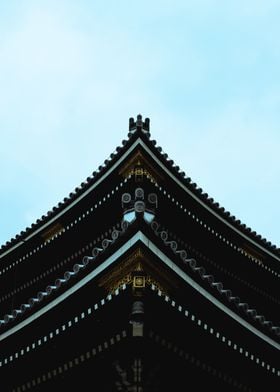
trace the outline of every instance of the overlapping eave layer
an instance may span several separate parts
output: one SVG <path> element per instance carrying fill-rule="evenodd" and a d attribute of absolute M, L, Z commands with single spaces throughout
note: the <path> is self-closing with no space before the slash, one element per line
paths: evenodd
<path fill-rule="evenodd" d="M 111 238 L 105 239 L 93 249 L 92 256 L 84 258 L 78 263 L 74 265 L 72 270 L 65 272 L 63 276 L 57 276 L 55 282 L 50 282 L 46 289 L 38 293 L 28 301 L 0 320 L 4 335 L 11 335 L 5 332 L 11 327 L 21 321 L 22 317 L 25 319 L 31 316 L 39 305 L 39 311 L 38 318 L 41 311 L 42 315 L 57 303 L 65 300 L 73 291 L 66 293 L 59 299 L 62 286 L 68 286 L 72 279 L 76 280 L 88 264 L 93 264 L 93 270 L 87 275 L 82 274 L 82 285 L 88 282 L 120 257 L 125 252 L 129 250 L 137 241 L 141 242 L 162 259 L 166 265 L 173 270 L 187 282 L 219 308 L 246 328 L 258 335 L 257 328 L 249 325 L 246 319 L 251 317 L 254 325 L 258 320 L 263 331 L 259 335 L 264 340 L 271 343 L 271 338 L 266 338 L 264 334 L 267 332 L 278 337 L 280 333 L 280 327 L 268 320 L 263 315 L 258 313 L 257 309 L 251 308 L 249 304 L 234 294 L 229 287 L 224 288 L 222 283 L 213 276 L 209 274 L 203 266 L 198 265 L 195 259 L 189 258 L 185 249 L 179 249 L 176 241 L 168 238 L 169 234 L 162 229 L 156 222 L 152 222 L 151 227 L 162 243 L 160 246 L 170 247 L 173 252 L 176 256 L 176 262 L 179 263 L 179 270 L 175 265 L 160 249 L 154 246 L 151 240 L 139 231 L 118 250 L 119 243 L 118 237 L 123 233 L 125 233 L 129 225 L 124 225 L 122 229 L 111 231 Z M 208 293 L 208 287 L 204 290 L 200 284 L 197 285 L 193 279 L 189 277 L 188 273 L 183 272 L 184 266 L 188 266 L 191 272 L 195 274 L 202 282 L 208 282 L 210 289 Z M 107 262 L 106 255 L 108 250 L 116 242 L 118 251 Z M 98 254 L 104 252 L 105 260 L 102 268 L 97 264 L 99 260 Z M 227 304 L 223 305 L 224 302 L 234 303 L 236 306 L 236 310 L 232 311 Z M 143 224 L 138 225 L 137 219 L 132 226 L 137 231 Z M 47 300 L 47 306 L 45 311 L 40 310 Z M 77 282 L 75 291 L 80 289 L 81 284 Z M 216 295 L 210 294 L 213 289 L 217 289 Z M 246 315 L 243 323 L 243 313 Z M 148 228 L 147 224 L 143 222 L 144 226 Z M 218 294 L 218 300 L 214 299 Z M 36 318 L 32 317 L 32 321 Z"/>
<path fill-rule="evenodd" d="M 120 158 L 139 137 L 143 140 L 146 145 L 176 178 L 208 207 L 244 235 L 274 254 L 279 257 L 280 253 L 278 248 L 273 244 L 258 234 L 235 217 L 206 193 L 181 170 L 157 144 L 156 140 L 150 140 L 150 133 L 138 131 L 128 134 L 128 139 L 122 141 L 122 146 L 118 146 L 115 151 L 111 154 L 109 158 L 104 161 L 103 165 L 100 165 L 96 171 L 77 187 L 65 198 L 34 223 L 29 227 L 1 246 L 0 251 L 0 257 L 5 254 L 14 247 L 42 228 L 47 227 L 49 223 L 55 222 L 57 216 L 64 213 L 64 210 L 68 209 L 80 197 L 100 179 Z"/>
<path fill-rule="evenodd" d="M 272 376 L 279 376 L 280 372 L 271 359 L 263 359 L 259 353 L 260 349 L 254 345 L 250 345 L 249 340 L 242 338 L 240 341 L 238 331 L 232 331 L 230 327 L 228 330 L 225 326 L 231 323 L 230 320 L 223 324 L 218 320 L 212 318 L 210 309 L 209 314 L 201 311 L 199 302 L 194 301 L 197 307 L 189 303 L 192 296 L 186 296 L 183 301 L 188 303 L 187 309 L 184 304 L 177 303 L 177 301 L 158 292 L 157 295 L 161 297 L 164 302 L 172 309 L 188 319 L 193 325 L 201 331 L 201 333 L 209 335 L 210 338 L 216 338 L 218 344 L 224 345 L 228 350 L 240 355 L 241 359 L 251 362 L 255 366 L 261 369 L 265 366 L 265 370 Z M 41 346 L 41 340 L 40 344 L 35 341 L 30 344 L 24 342 L 22 350 L 24 355 L 28 356 L 34 350 Z M 56 320 L 55 322 L 57 330 L 51 334 L 63 335 L 67 333 L 68 328 L 72 328 L 72 324 L 69 326 L 69 319 L 61 323 L 61 328 L 57 326 Z M 95 308 L 95 306 L 86 312 L 84 311 L 72 321 L 74 325 L 79 322 L 84 320 Z M 6 365 L 11 357 L 13 358 L 12 361 L 16 361 L 18 357 L 15 356 L 15 353 L 10 353 L 3 359 L 2 366 Z M 159 234 L 156 235 L 160 242 L 164 242 Z M 143 236 L 143 240 L 149 246 L 153 243 L 150 241 L 145 241 Z M 174 256 L 180 260 L 180 254 L 176 254 L 177 248 Z M 107 302 L 105 300 L 101 300 L 101 307 Z M 164 246 L 166 249 L 171 246 L 165 242 Z M 104 251 L 104 257 L 108 251 L 107 247 Z M 50 334 L 46 335 L 46 343 L 49 338 Z M 63 312 L 61 312 L 61 317 L 63 317 Z M 154 287 L 150 288 L 155 291 Z M 51 312 L 47 315 L 50 317 Z M 42 342 L 45 341 L 43 336 Z M 195 295 L 199 295 L 198 291 Z M 154 229 L 158 232 L 157 228 Z M 159 252 L 156 253 L 160 256 Z M 109 302 L 111 299 L 109 296 Z M 53 326 L 51 330 L 53 332 Z M 28 335 L 30 340 L 30 335 Z"/>

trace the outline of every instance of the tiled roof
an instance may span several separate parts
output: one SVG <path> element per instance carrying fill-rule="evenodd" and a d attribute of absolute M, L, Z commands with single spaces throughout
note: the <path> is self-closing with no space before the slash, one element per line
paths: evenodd
<path fill-rule="evenodd" d="M 204 203 L 220 216 L 227 221 L 241 232 L 259 244 L 275 254 L 276 256 L 280 256 L 280 249 L 247 226 L 228 211 L 206 193 L 174 163 L 162 149 L 161 147 L 157 145 L 157 140 L 150 140 L 150 123 L 149 119 L 142 120 L 142 116 L 138 114 L 136 122 L 132 117 L 129 121 L 129 128 L 128 139 L 122 141 L 122 146 L 118 146 L 107 160 L 83 182 L 77 187 L 71 193 L 39 219 L 29 227 L 22 231 L 13 238 L 0 247 L 0 255 L 22 241 L 31 234 L 47 223 L 68 206 L 96 182 L 120 157 L 139 136 L 143 139 L 147 145 L 178 179 L 195 195 Z"/>
<path fill-rule="evenodd" d="M 159 223 L 153 221 L 150 226 L 154 232 L 166 246 L 171 249 L 181 262 L 197 275 L 201 280 L 208 284 L 211 289 L 215 289 L 221 298 L 230 304 L 234 304 L 238 312 L 242 314 L 246 314 L 247 317 L 259 323 L 262 327 L 267 329 L 278 337 L 280 336 L 280 326 L 276 325 L 271 321 L 267 319 L 264 315 L 258 313 L 258 311 L 233 293 L 231 289 L 225 288 L 223 282 L 219 281 L 214 275 L 208 273 L 204 266 L 198 265 L 197 260 L 189 256 L 186 249 L 178 249 L 178 243 L 171 236 L 169 239 L 169 232 L 165 229 L 161 227 Z"/>
<path fill-rule="evenodd" d="M 46 299 L 55 293 L 59 292 L 62 286 L 67 286 L 71 281 L 75 277 L 90 264 L 95 261 L 98 255 L 106 250 L 109 246 L 114 244 L 118 240 L 119 236 L 125 233 L 129 226 L 129 223 L 123 220 L 119 226 L 120 230 L 112 229 L 110 238 L 104 238 L 100 244 L 92 249 L 91 256 L 84 256 L 79 262 L 74 264 L 71 270 L 67 270 L 62 276 L 58 277 L 44 289 L 38 292 L 32 297 L 28 299 L 25 303 L 23 303 L 15 309 L 12 309 L 11 313 L 4 315 L 2 320 L 0 318 L 0 332 L 2 327 L 4 327 L 11 322 L 16 320 L 17 321 L 23 317 L 27 312 L 31 310 L 38 305 L 43 303 L 45 299 Z"/>
<path fill-rule="evenodd" d="M 251 307 L 247 302 L 243 302 L 239 297 L 234 295 L 231 289 L 225 289 L 222 282 L 212 275 L 207 272 L 204 266 L 199 266 L 196 259 L 189 256 L 185 248 L 179 249 L 178 244 L 173 238 L 169 237 L 169 232 L 164 229 L 154 220 L 150 225 L 153 232 L 167 248 L 171 250 L 178 259 L 179 263 L 193 271 L 201 280 L 208 284 L 210 288 L 215 290 L 219 297 L 225 302 L 235 305 L 237 313 L 240 313 L 242 318 L 244 314 L 255 323 L 258 322 L 265 331 L 269 330 L 273 335 L 280 336 L 280 327 L 276 325 L 271 321 L 266 319 L 264 315 L 258 313 L 256 309 Z M 68 270 L 61 276 L 43 290 L 39 292 L 17 308 L 13 309 L 11 313 L 5 315 L 0 322 L 0 327 L 7 327 L 12 321 L 18 321 L 39 305 L 46 299 L 55 293 L 58 295 L 62 286 L 68 286 L 69 282 L 96 259 L 100 253 L 106 252 L 109 246 L 114 244 L 118 240 L 119 236 L 127 232 L 128 227 L 131 225 L 127 222 L 123 220 L 119 230 L 114 229 L 111 234 L 111 238 L 107 238 L 103 239 L 99 246 L 96 246 L 92 249 L 91 256 L 86 256 L 79 262 L 74 264 L 72 270 Z M 149 225 L 147 222 L 143 221 L 144 225 Z M 131 227 L 134 227 L 133 223 L 137 221 L 133 221 Z"/>
<path fill-rule="evenodd" d="M 126 149 L 127 149 L 129 140 L 123 140 L 121 146 L 116 147 L 115 151 L 106 159 L 103 164 L 99 166 L 97 170 L 95 171 L 89 176 L 65 198 L 45 214 L 38 219 L 28 227 L 12 238 L 0 247 L 0 255 L 24 239 L 42 226 L 46 224 L 60 212 L 64 210 L 68 206 L 81 195 L 97 181 L 104 173 L 108 169 L 115 163 Z M 136 137 L 130 138 L 134 140 Z"/>

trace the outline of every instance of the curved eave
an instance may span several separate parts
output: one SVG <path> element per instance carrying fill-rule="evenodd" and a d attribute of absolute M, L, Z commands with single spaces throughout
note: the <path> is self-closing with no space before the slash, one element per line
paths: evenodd
<path fill-rule="evenodd" d="M 99 171 L 93 173 L 92 177 L 88 177 L 87 182 L 80 184 L 82 185 L 78 188 L 60 203 L 35 223 L 23 231 L 0 248 L 0 259 L 30 240 L 38 234 L 43 232 L 49 228 L 52 225 L 62 216 L 74 207 L 100 184 L 119 166 L 138 144 L 139 139 L 138 139 L 136 134 L 135 137 L 131 137 L 129 141 L 123 140 L 123 147 L 116 147 L 117 154 L 111 154 L 111 160 L 105 160 L 103 166 L 99 166 Z"/>
<path fill-rule="evenodd" d="M 32 238 L 45 230 L 59 219 L 63 215 L 70 210 L 86 196 L 91 192 L 110 174 L 118 167 L 137 146 L 141 146 L 146 152 L 165 173 L 180 187 L 201 206 L 229 228 L 239 235 L 246 241 L 276 260 L 280 262 L 280 256 L 276 246 L 267 241 L 237 220 L 216 203 L 190 180 L 183 172 L 179 172 L 179 167 L 174 165 L 173 160 L 167 160 L 167 154 L 162 153 L 162 148 L 156 147 L 156 141 L 149 140 L 149 134 L 145 134 L 140 131 L 138 131 L 133 134 L 129 134 L 129 139 L 123 141 L 123 147 L 117 147 L 116 154 L 112 154 L 110 159 L 104 161 L 104 165 L 99 167 L 99 171 L 93 173 L 93 176 L 88 178 L 86 183 L 82 183 L 80 187 L 75 189 L 75 193 L 70 193 L 69 198 L 65 198 L 63 202 L 58 204 L 58 207 L 55 207 L 29 228 L 1 247 L 0 252 L 0 259 Z"/>
<path fill-rule="evenodd" d="M 258 248 L 260 250 L 264 252 L 278 261 L 280 261 L 280 256 L 274 252 L 276 247 L 267 245 L 265 240 L 262 239 L 263 245 L 256 241 L 254 234 L 248 235 L 241 230 L 238 226 L 237 221 L 233 220 L 233 223 L 228 220 L 224 215 L 223 208 L 218 209 L 214 209 L 210 202 L 211 199 L 205 196 L 200 192 L 195 189 L 197 188 L 191 189 L 194 186 L 187 184 L 191 181 L 187 180 L 187 182 L 178 172 L 179 170 L 175 168 L 172 164 L 166 165 L 167 161 L 162 159 L 162 156 L 153 148 L 153 152 L 142 139 L 139 139 L 139 143 L 143 148 L 170 178 L 192 198 L 200 205 L 214 216 L 220 221 L 251 244 Z"/>
<path fill-rule="evenodd" d="M 184 271 L 149 238 L 140 230 L 137 232 L 112 254 L 101 263 L 98 267 L 91 271 L 72 286 L 36 311 L 34 311 L 27 317 L 23 320 L 11 326 L 11 328 L 3 332 L 0 336 L 0 341 L 4 340 L 18 331 L 25 327 L 45 314 L 53 308 L 62 303 L 88 283 L 92 281 L 97 277 L 105 270 L 115 263 L 128 251 L 137 244 L 141 244 L 147 248 L 163 263 L 183 280 L 186 284 L 190 286 L 206 299 L 213 305 L 222 311 L 240 325 L 271 346 L 280 351 L 280 344 L 256 328 L 243 318 L 220 301 L 204 288 L 195 281 Z"/>

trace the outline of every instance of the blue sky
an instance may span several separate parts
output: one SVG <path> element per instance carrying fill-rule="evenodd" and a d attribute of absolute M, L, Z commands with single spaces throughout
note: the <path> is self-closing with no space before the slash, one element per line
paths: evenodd
<path fill-rule="evenodd" d="M 128 118 L 142 112 L 144 117 L 151 117 L 151 135 L 188 175 L 213 198 L 242 221 L 272 242 L 280 247 L 280 208 L 279 204 L 280 182 L 280 130 L 280 48 L 279 1 L 248 0 L 229 2 L 222 0 L 166 1 L 64 1 L 0 0 L 0 244 L 4 243 L 49 210 L 66 196 L 105 160 L 127 134 Z"/>

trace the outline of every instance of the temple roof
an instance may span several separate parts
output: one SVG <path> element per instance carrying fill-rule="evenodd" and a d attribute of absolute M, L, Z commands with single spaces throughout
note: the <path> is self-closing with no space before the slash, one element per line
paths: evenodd
<path fill-rule="evenodd" d="M 59 275 L 44 289 L 35 294 L 24 303 L 0 320 L 0 340 L 12 334 L 63 301 L 90 281 L 97 277 L 136 244 L 142 244 L 153 252 L 166 265 L 209 301 L 243 326 L 279 350 L 280 345 L 265 335 L 270 331 L 274 337 L 280 337 L 280 327 L 269 320 L 246 302 L 246 298 L 241 298 L 228 287 L 224 287 L 223 283 L 214 276 L 208 273 L 204 266 L 198 265 L 196 258 L 189 258 L 186 249 L 182 248 L 159 223 L 154 220 L 150 223 L 140 220 L 135 220 L 130 224 L 123 220 L 118 229 L 112 229 L 105 238 L 92 249 L 91 256 L 85 256 L 73 265 L 72 268 Z M 187 266 L 187 270 L 195 273 L 196 281 L 183 272 Z M 243 320 L 244 315 L 250 319 L 250 324 Z M 174 262 L 168 257 L 168 253 L 178 264 L 178 269 Z M 111 247 L 113 248 L 113 253 L 108 255 Z M 206 289 L 199 285 L 204 282 Z M 215 295 L 210 294 L 214 287 Z M 230 310 L 233 303 L 234 311 Z M 1 328 L 5 328 L 1 335 Z"/>
<path fill-rule="evenodd" d="M 136 120 L 130 118 L 128 138 L 85 182 L 47 214 L 1 249 L 0 332 L 1 349 L 0 366 L 5 370 L 31 354 L 57 336 L 62 345 L 68 334 L 76 342 L 73 325 L 80 327 L 82 341 L 83 321 L 90 322 L 91 316 L 101 309 L 104 320 L 110 320 L 107 327 L 112 337 L 116 332 L 114 322 L 123 328 L 125 335 L 135 320 L 133 311 L 135 302 L 141 302 L 145 311 L 145 328 L 143 336 L 158 339 L 170 334 L 167 320 L 173 316 L 172 333 L 176 336 L 179 327 L 183 338 L 178 337 L 178 343 L 197 334 L 197 344 L 207 357 L 210 345 L 215 350 L 222 346 L 232 352 L 232 357 L 240 356 L 251 365 L 271 376 L 280 376 L 277 360 L 280 348 L 280 326 L 276 316 L 279 309 L 278 289 L 280 274 L 279 255 L 276 248 L 240 223 L 193 183 L 150 137 L 150 122 L 138 115 Z M 103 334 L 97 317 L 93 317 L 98 333 Z"/>
<path fill-rule="evenodd" d="M 129 129 L 128 138 L 122 141 L 122 146 L 118 146 L 112 154 L 106 159 L 102 165 L 88 177 L 66 197 L 44 215 L 31 225 L 0 247 L 0 258 L 3 257 L 12 250 L 28 240 L 42 230 L 46 230 L 47 227 L 55 222 L 57 218 L 70 209 L 96 184 L 103 180 L 102 178 L 124 155 L 137 139 L 141 140 L 145 144 L 147 148 L 168 170 L 189 192 L 197 200 L 204 206 L 225 222 L 232 228 L 238 231 L 241 235 L 275 256 L 279 260 L 280 253 L 276 246 L 247 226 L 229 212 L 200 188 L 191 178 L 186 175 L 162 149 L 161 147 L 157 145 L 157 141 L 150 138 L 150 121 L 147 117 L 143 122 L 141 115 L 138 115 L 136 121 L 132 118 L 129 119 Z"/>

